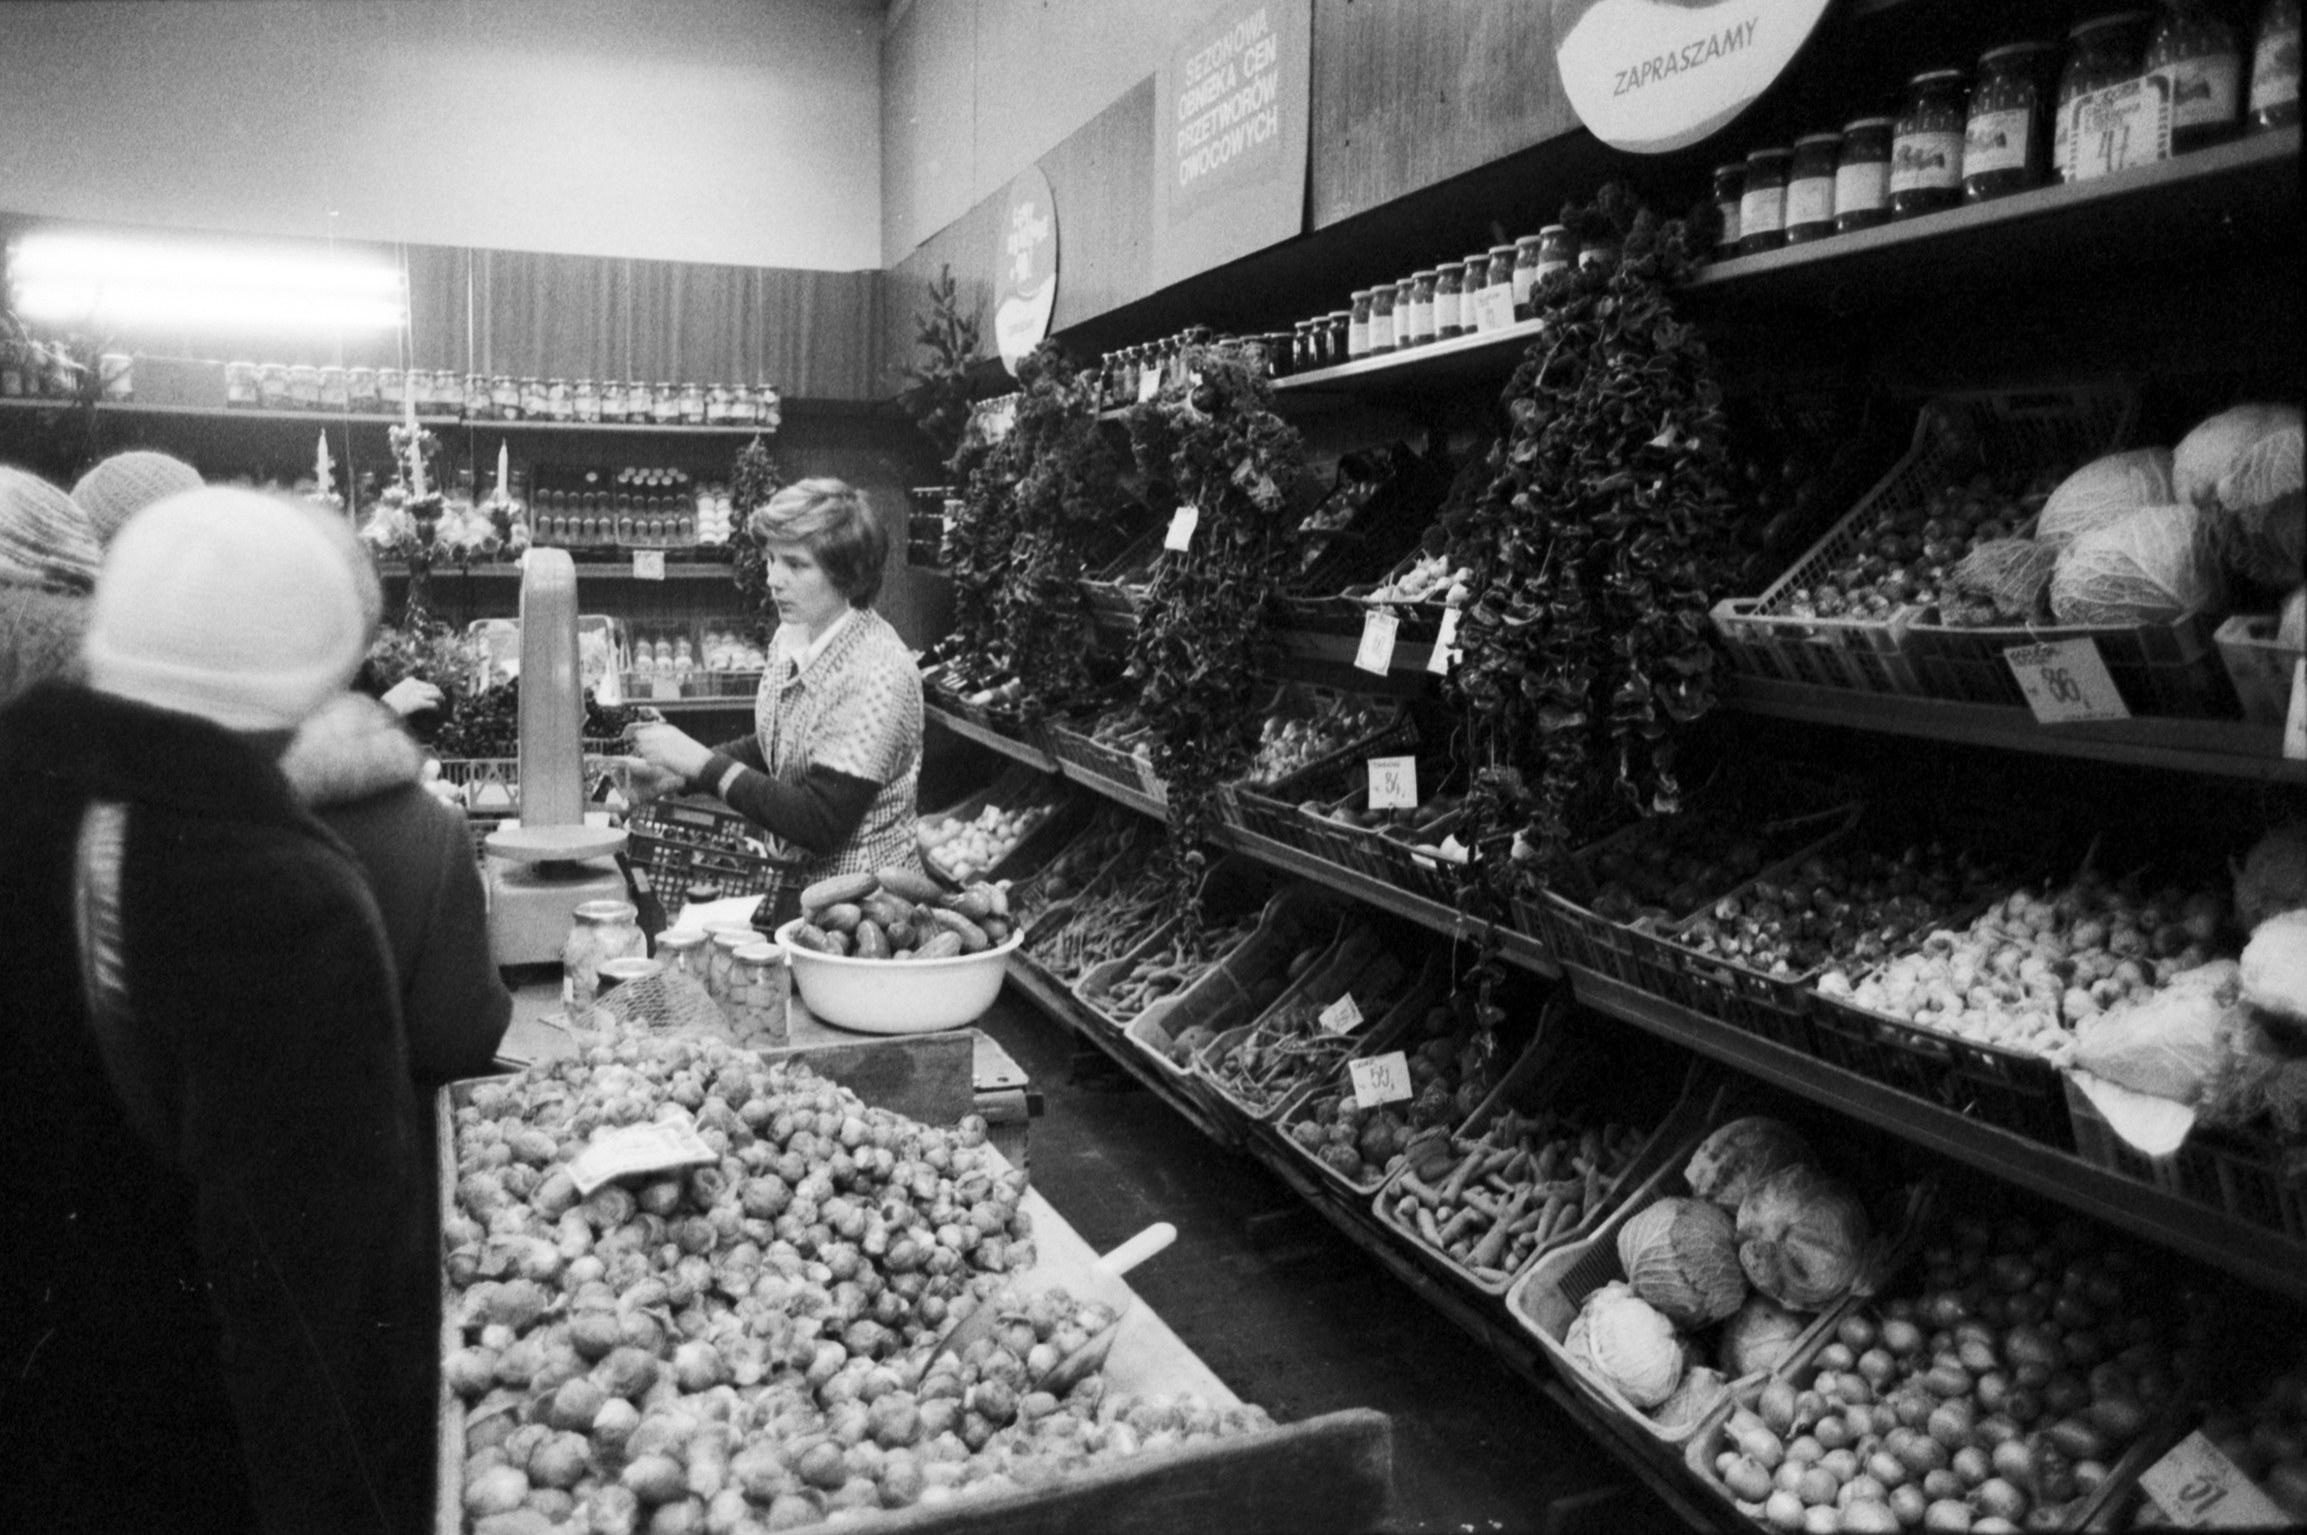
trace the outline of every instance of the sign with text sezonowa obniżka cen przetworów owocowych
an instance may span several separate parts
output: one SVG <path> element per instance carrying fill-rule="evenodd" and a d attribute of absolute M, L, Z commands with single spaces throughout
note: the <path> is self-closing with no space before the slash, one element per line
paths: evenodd
<path fill-rule="evenodd" d="M 1292 237 L 1303 231 L 1310 102 L 1311 0 L 1230 0 L 1182 26 L 1156 79 L 1153 258 L 1155 286 L 1165 286 Z"/>
<path fill-rule="evenodd" d="M 1551 0 L 1557 61 L 1566 96 L 1582 123 L 1605 144 L 1632 153 L 1664 153 L 1695 144 L 1728 125 L 1780 77 L 1813 33 L 1832 0 Z"/>

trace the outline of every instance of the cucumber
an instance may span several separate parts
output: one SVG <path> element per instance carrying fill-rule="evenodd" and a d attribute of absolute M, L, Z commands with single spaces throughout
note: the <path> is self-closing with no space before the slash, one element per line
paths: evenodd
<path fill-rule="evenodd" d="M 804 922 L 796 928 L 790 936 L 790 941 L 797 947 L 814 952 L 825 953 L 831 952 L 828 946 L 826 933 L 813 924 Z"/>
<path fill-rule="evenodd" d="M 924 960 L 957 957 L 963 952 L 963 940 L 959 934 L 950 930 L 942 930 L 914 950 L 914 958 Z"/>
<path fill-rule="evenodd" d="M 973 922 L 980 923 L 993 914 L 994 905 L 990 888 L 981 884 L 948 896 L 943 903 L 946 908 Z"/>
<path fill-rule="evenodd" d="M 816 916 L 816 925 L 828 931 L 853 932 L 863 914 L 860 906 L 851 902 L 839 902 L 825 908 Z"/>
<path fill-rule="evenodd" d="M 873 874 L 860 873 L 834 876 L 816 882 L 805 888 L 801 896 L 801 905 L 805 914 L 812 914 L 834 904 L 862 902 L 879 888 L 879 882 Z"/>
<path fill-rule="evenodd" d="M 986 932 L 966 916 L 956 910 L 941 908 L 925 908 L 929 917 L 943 930 L 952 932 L 960 938 L 963 953 L 978 953 L 987 948 L 990 941 Z"/>
<path fill-rule="evenodd" d="M 854 934 L 855 957 L 862 959 L 888 959 L 893 950 L 883 928 L 870 917 L 860 919 Z"/>
<path fill-rule="evenodd" d="M 886 931 L 912 919 L 914 911 L 911 903 L 887 891 L 878 891 L 865 899 L 862 904 L 863 914 Z"/>
<path fill-rule="evenodd" d="M 876 877 L 882 889 L 906 900 L 918 903 L 939 901 L 946 893 L 944 888 L 924 873 L 899 867 L 889 867 L 877 871 Z"/>

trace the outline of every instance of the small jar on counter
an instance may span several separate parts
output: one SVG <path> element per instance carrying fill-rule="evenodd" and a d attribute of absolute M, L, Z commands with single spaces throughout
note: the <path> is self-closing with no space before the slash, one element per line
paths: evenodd
<path fill-rule="evenodd" d="M 1849 121 L 1844 127 L 1836 177 L 1835 220 L 1838 234 L 1879 226 L 1890 221 L 1889 189 L 1894 123 L 1890 117 L 1872 116 Z"/>
<path fill-rule="evenodd" d="M 1988 50 L 1980 59 L 1977 84 L 1971 96 L 1965 129 L 1963 153 L 1963 200 L 1974 203 L 2039 186 L 2048 178 L 2049 159 L 2047 66 L 2055 51 L 2051 43 L 2020 42 Z"/>
<path fill-rule="evenodd" d="M 587 1026 L 598 989 L 598 968 L 606 960 L 646 956 L 646 940 L 638 923 L 637 907 L 619 900 L 598 900 L 579 904 L 573 912 L 573 923 L 562 950 L 563 1003 L 572 1024 Z"/>
<path fill-rule="evenodd" d="M 1577 236 L 1571 233 L 1565 225 L 1544 225 L 1540 232 L 1536 268 L 1533 280 L 1533 294 L 1542 290 L 1548 279 L 1556 273 L 1570 270 L 1575 265 L 1587 264 Z"/>
<path fill-rule="evenodd" d="M 2145 73 L 2167 80 L 2170 96 L 2172 153 L 2186 153 L 2240 136 L 2243 124 L 2243 41 L 2236 29 L 2205 0 L 2165 0 L 2142 63 Z"/>
<path fill-rule="evenodd" d="M 1783 230 L 1788 244 L 1800 244 L 1832 236 L 1835 232 L 1835 189 L 1842 134 L 1835 132 L 1804 135 L 1796 140 L 1791 154 Z"/>
<path fill-rule="evenodd" d="M 522 396 L 519 381 L 510 375 L 496 375 L 491 379 L 490 390 L 494 417 L 501 420 L 514 421 L 523 419 Z"/>
<path fill-rule="evenodd" d="M 1352 318 L 1350 309 L 1332 312 L 1327 318 L 1329 365 L 1334 366 L 1349 361 Z"/>
<path fill-rule="evenodd" d="M 1912 78 L 1894 132 L 1889 198 L 1894 219 L 1905 219 L 1957 206 L 1963 198 L 1963 145 L 1968 106 L 1964 72 L 1957 68 L 1925 70 Z"/>
<path fill-rule="evenodd" d="M 1712 199 L 1720 225 L 1713 253 L 1717 258 L 1728 258 L 1739 254 L 1741 233 L 1741 211 L 1746 169 L 1743 161 L 1716 167 L 1712 175 Z"/>
<path fill-rule="evenodd" d="M 2299 123 L 2300 47 L 2302 25 L 2300 0 L 2268 0 L 2260 13 L 2254 46 L 2248 105 L 2250 127 L 2256 133 Z"/>
<path fill-rule="evenodd" d="M 661 381 L 651 387 L 651 405 L 650 419 L 657 425 L 680 425 L 684 418 L 682 387 L 675 382 Z"/>
<path fill-rule="evenodd" d="M 735 955 L 738 950 L 758 943 L 759 935 L 746 924 L 719 923 L 708 926 L 711 947 L 707 957 L 707 989 L 717 1003 L 722 1003 L 726 1015 Z"/>
<path fill-rule="evenodd" d="M 382 410 L 377 370 L 371 367 L 357 366 L 346 369 L 347 406 L 350 411 L 361 413 L 376 413 Z"/>
<path fill-rule="evenodd" d="M 1373 291 L 1368 289 L 1352 291 L 1348 338 L 1348 358 L 1358 358 L 1368 355 L 1370 348 L 1370 325 L 1373 306 Z"/>
<path fill-rule="evenodd" d="M 663 974 L 666 968 L 660 960 L 637 956 L 603 960 L 597 968 L 596 1000 L 627 984 L 653 979 Z M 606 1024 L 608 1020 L 595 1013 L 596 1026 Z M 633 1013 L 625 1016 L 628 1022 L 635 1021 Z"/>
<path fill-rule="evenodd" d="M 1450 339 L 1463 333 L 1464 327 L 1462 316 L 1463 270 L 1457 262 L 1444 264 L 1436 271 L 1434 297 L 1436 339 Z"/>
<path fill-rule="evenodd" d="M 685 976 L 703 986 L 710 939 L 704 932 L 695 930 L 672 930 L 660 934 L 656 942 L 656 957 L 667 973 Z"/>
<path fill-rule="evenodd" d="M 1750 255 L 1776 249 L 1785 244 L 1784 223 L 1786 192 L 1792 152 L 1786 148 L 1766 148 L 1750 152 L 1746 160 L 1746 171 L 1740 210 L 1740 255 Z"/>
<path fill-rule="evenodd" d="M 1397 349 L 1395 326 L 1397 291 L 1394 284 L 1382 284 L 1371 290 L 1368 355 L 1381 355 L 1391 353 Z"/>
<path fill-rule="evenodd" d="M 1403 295 L 1406 291 L 1408 322 L 1406 345 L 1428 345 L 1436 339 L 1434 293 L 1437 274 L 1434 270 L 1420 270 L 1399 287 L 1397 297 L 1398 312 L 1404 306 Z"/>
<path fill-rule="evenodd" d="M 1515 240 L 1511 271 L 1511 283 L 1514 319 L 1519 322 L 1534 318 L 1535 312 L 1532 294 L 1538 276 L 1540 235 L 1533 234 L 1519 237 Z"/>
<path fill-rule="evenodd" d="M 308 410 L 317 409 L 319 405 L 320 383 L 320 370 L 316 365 L 298 364 L 289 366 L 287 383 L 290 408 Z"/>
<path fill-rule="evenodd" d="M 756 941 L 733 952 L 724 1013 L 739 1041 L 750 1046 L 781 1045 L 787 1041 L 786 1000 L 786 971 L 782 952 L 766 943 Z"/>
<path fill-rule="evenodd" d="M 261 401 L 260 370 L 256 362 L 236 361 L 226 363 L 224 374 L 226 407 L 234 409 L 258 408 Z"/>
<path fill-rule="evenodd" d="M 2084 168 L 2079 159 L 2075 138 L 2074 105 L 2078 97 L 2135 79 L 2139 75 L 2146 12 L 2124 11 L 2097 16 L 2070 29 L 2068 57 L 2060 79 L 2054 124 L 2052 162 L 2062 181 L 2080 180 L 2101 172 Z"/>

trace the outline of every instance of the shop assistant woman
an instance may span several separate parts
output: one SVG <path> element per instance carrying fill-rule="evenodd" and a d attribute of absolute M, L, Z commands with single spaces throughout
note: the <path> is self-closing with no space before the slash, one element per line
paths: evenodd
<path fill-rule="evenodd" d="M 864 496 L 840 480 L 815 477 L 784 488 L 753 514 L 747 530 L 766 547 L 768 584 L 781 624 L 756 700 L 754 733 L 711 749 L 664 723 L 633 727 L 632 746 L 648 764 L 697 792 L 713 794 L 769 833 L 787 864 L 772 895 L 771 912 L 779 922 L 799 913 L 799 891 L 822 877 L 893 867 L 918 869 L 916 798 L 923 725 L 922 691 L 915 662 L 893 627 L 873 610 L 888 550 L 888 533 Z"/>

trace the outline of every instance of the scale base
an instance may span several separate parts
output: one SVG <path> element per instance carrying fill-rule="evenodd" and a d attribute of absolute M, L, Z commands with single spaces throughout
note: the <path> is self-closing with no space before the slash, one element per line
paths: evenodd
<path fill-rule="evenodd" d="M 588 901 L 629 899 L 624 879 L 613 859 L 604 857 L 575 862 L 564 861 L 519 863 L 491 857 L 484 868 L 491 952 L 498 966 L 558 963 L 574 919 L 574 908 Z"/>

